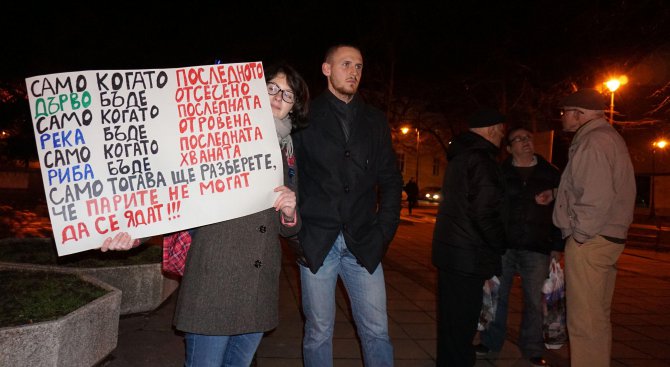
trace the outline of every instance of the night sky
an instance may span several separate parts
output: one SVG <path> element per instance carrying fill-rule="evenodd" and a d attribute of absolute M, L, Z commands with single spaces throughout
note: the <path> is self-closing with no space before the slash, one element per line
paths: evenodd
<path fill-rule="evenodd" d="M 262 60 L 267 63 L 281 60 L 289 62 L 301 72 L 315 93 L 326 86 L 320 67 L 325 49 L 335 42 L 353 43 L 361 46 L 366 65 L 361 89 L 381 89 L 393 82 L 394 94 L 436 99 L 427 92 L 457 95 L 477 85 L 496 82 L 513 83 L 523 79 L 538 89 L 549 89 L 567 81 L 591 85 L 608 72 L 628 72 L 650 55 L 668 49 L 670 11 L 666 1 L 539 1 L 503 1 L 385 2 L 310 2 L 286 1 L 194 4 L 190 2 L 177 6 L 164 4 L 123 6 L 88 1 L 77 7 L 29 6 L 11 11 L 4 9 L 0 17 L 4 36 L 0 46 L 1 62 L 0 79 L 21 80 L 26 77 L 50 73 L 83 70 L 179 67 L 214 63 L 217 59 L 224 63 Z M 664 64 L 638 82 L 654 87 L 670 80 L 670 65 Z M 494 102 L 493 93 L 470 93 L 485 104 Z"/>

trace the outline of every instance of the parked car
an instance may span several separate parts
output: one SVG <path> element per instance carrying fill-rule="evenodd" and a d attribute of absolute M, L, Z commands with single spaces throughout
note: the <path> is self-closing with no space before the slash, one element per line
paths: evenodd
<path fill-rule="evenodd" d="M 425 187 L 420 190 L 419 193 L 419 200 L 423 200 L 431 202 L 439 202 L 442 200 L 443 196 L 442 192 L 441 187 L 428 186 L 430 187 Z"/>

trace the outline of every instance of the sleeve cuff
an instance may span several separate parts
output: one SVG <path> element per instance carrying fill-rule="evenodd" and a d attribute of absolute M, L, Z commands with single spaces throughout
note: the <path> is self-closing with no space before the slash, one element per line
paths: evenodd
<path fill-rule="evenodd" d="M 291 218 L 291 220 L 289 220 L 285 217 L 283 213 L 281 215 L 280 213 L 281 223 L 281 224 L 285 226 L 286 227 L 292 227 L 296 225 L 296 221 L 295 217 Z"/>

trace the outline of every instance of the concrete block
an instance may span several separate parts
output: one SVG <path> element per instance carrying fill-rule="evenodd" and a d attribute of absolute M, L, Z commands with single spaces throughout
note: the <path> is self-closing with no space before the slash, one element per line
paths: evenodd
<path fill-rule="evenodd" d="M 95 278 L 84 275 L 79 275 L 82 279 L 109 291 L 108 293 L 86 305 L 62 317 L 55 320 L 22 326 L 0 328 L 0 366 L 28 367 L 37 366 L 67 366 L 78 367 L 91 366 L 99 362 L 115 349 L 117 345 L 119 319 L 121 300 L 121 291 Z M 0 269 L 13 269 L 31 271 L 44 271 L 40 269 L 28 269 L 24 267 L 0 264 Z"/>
<path fill-rule="evenodd" d="M 121 315 L 151 311 L 155 309 L 165 301 L 179 285 L 179 281 L 162 275 L 161 263 L 113 267 L 89 268 L 76 268 L 77 272 L 95 277 L 121 290 L 122 292 Z"/>
<path fill-rule="evenodd" d="M 91 276 L 99 279 L 122 291 L 121 315 L 152 311 L 162 304 L 176 289 L 179 284 L 179 280 L 162 274 L 161 263 L 109 267 L 87 268 L 80 268 L 64 266 L 39 265 L 24 263 L 12 263 L 0 262 L 2 264 L 21 266 L 27 268 L 65 272 Z M 50 239 L 8 239 L 0 241 L 0 245 L 14 245 L 20 241 L 40 241 L 48 245 Z"/>

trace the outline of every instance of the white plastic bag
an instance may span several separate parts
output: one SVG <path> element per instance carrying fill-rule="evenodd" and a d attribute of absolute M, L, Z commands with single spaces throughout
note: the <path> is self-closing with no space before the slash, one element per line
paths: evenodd
<path fill-rule="evenodd" d="M 550 270 L 549 277 L 545 280 L 542 291 L 543 295 L 542 303 L 543 307 L 543 330 L 545 345 L 546 349 L 560 349 L 568 340 L 565 300 L 565 294 L 564 273 L 559 262 L 553 257 L 549 269 Z"/>
<path fill-rule="evenodd" d="M 483 288 L 483 296 L 482 307 L 478 324 L 478 330 L 481 331 L 485 330 L 488 326 L 495 318 L 497 306 L 500 281 L 496 275 L 485 281 Z"/>

